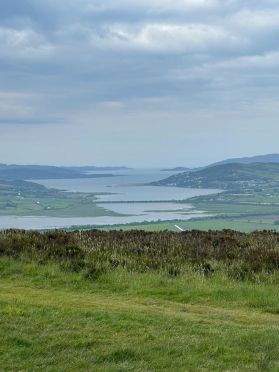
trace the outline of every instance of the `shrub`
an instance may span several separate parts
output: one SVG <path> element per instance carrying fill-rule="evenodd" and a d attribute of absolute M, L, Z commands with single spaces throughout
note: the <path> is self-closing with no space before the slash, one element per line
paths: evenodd
<path fill-rule="evenodd" d="M 156 271 L 164 271 L 174 277 L 179 275 L 186 266 L 192 266 L 194 270 L 206 276 L 213 274 L 219 268 L 224 268 L 228 275 L 238 280 L 243 280 L 250 277 L 254 273 L 266 272 L 270 273 L 279 271 L 279 233 L 272 231 L 265 231 L 246 234 L 230 230 L 205 232 L 194 230 L 181 233 L 168 232 L 120 231 L 101 232 L 96 230 L 80 232 L 53 231 L 43 233 L 19 230 L 9 230 L 0 232 L 0 255 L 30 261 L 36 261 L 41 263 L 56 262 L 67 268 L 77 271 L 85 270 L 88 276 L 93 278 L 108 270 L 113 270 L 121 267 L 131 271 L 146 272 L 151 270 Z"/>

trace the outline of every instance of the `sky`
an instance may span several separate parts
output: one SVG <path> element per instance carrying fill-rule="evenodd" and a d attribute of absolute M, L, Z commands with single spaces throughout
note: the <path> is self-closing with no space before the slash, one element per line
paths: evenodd
<path fill-rule="evenodd" d="M 279 0 L 32 0 L 0 0 L 0 163 L 78 165 L 123 165 L 139 167 L 176 166 L 198 166 L 227 158 L 279 152 Z"/>

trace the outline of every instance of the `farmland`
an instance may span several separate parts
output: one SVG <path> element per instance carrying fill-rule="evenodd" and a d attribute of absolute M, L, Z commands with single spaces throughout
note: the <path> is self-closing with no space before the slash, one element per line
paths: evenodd
<path fill-rule="evenodd" d="M 22 216 L 38 216 L 61 217 L 76 217 L 80 216 L 87 217 L 92 217 L 108 215 L 117 215 L 117 214 L 96 205 L 96 197 L 94 194 L 86 193 L 68 193 L 53 189 L 49 189 L 33 182 L 19 181 L 8 181 L 0 180 L 0 216 L 7 216 L 11 215 Z"/>

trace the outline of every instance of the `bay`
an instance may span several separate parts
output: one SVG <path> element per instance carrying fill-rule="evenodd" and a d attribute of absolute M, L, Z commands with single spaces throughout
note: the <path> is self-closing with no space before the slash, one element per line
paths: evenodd
<path fill-rule="evenodd" d="M 150 186 L 145 184 L 168 177 L 177 172 L 163 171 L 156 169 L 131 169 L 125 170 L 113 171 L 113 177 L 78 179 L 71 179 L 31 180 L 50 188 L 54 188 L 70 192 L 83 192 L 96 194 L 97 204 L 107 209 L 121 214 L 125 216 L 75 217 L 61 217 L 0 216 L 0 228 L 47 229 L 91 225 L 109 225 L 146 222 L 180 220 L 186 220 L 196 217 L 204 217 L 209 215 L 201 211 L 195 210 L 191 204 L 186 202 L 182 203 L 178 202 L 195 196 L 212 194 L 220 191 L 219 190 L 205 189 L 189 189 L 185 188 Z"/>

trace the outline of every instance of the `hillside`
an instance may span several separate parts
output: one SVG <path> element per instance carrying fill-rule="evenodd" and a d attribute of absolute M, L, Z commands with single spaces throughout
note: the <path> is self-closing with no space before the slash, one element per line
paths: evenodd
<path fill-rule="evenodd" d="M 22 180 L 0 180 L 0 200 L 6 196 L 10 198 L 14 196 L 24 195 L 24 197 L 35 196 L 37 197 L 42 196 L 53 196 L 59 193 L 63 194 L 57 190 L 52 189 L 48 189 L 44 186 L 39 184 Z"/>
<path fill-rule="evenodd" d="M 227 159 L 210 164 L 206 166 L 199 167 L 193 168 L 184 167 L 166 168 L 160 169 L 163 171 L 178 171 L 176 172 L 197 171 L 202 170 L 209 167 L 213 167 L 218 165 L 231 164 L 243 164 L 264 163 L 279 163 L 279 154 L 275 153 L 273 154 L 260 155 L 248 157 L 233 158 Z"/>
<path fill-rule="evenodd" d="M 193 172 L 186 172 L 177 174 L 157 182 L 153 182 L 152 185 L 161 186 L 170 186 L 196 188 L 213 188 L 227 190 L 253 190 L 267 186 L 271 187 L 275 187 L 279 186 L 279 163 L 255 163 L 251 164 L 225 164 L 209 167 Z"/>
<path fill-rule="evenodd" d="M 238 163 L 243 164 L 262 163 L 279 163 L 279 154 L 275 153 L 273 154 L 260 155 L 256 156 L 248 157 L 234 158 L 228 159 L 214 163 L 209 166 L 212 166 L 226 164 Z"/>

